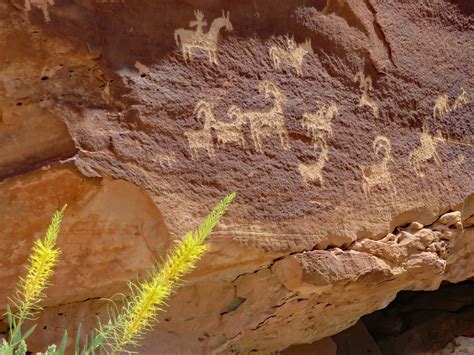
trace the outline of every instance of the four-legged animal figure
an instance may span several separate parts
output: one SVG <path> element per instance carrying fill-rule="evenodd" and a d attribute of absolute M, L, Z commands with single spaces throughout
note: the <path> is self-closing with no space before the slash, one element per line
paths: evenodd
<path fill-rule="evenodd" d="M 363 182 L 362 185 L 363 191 L 366 196 L 370 193 L 371 188 L 375 186 L 384 185 L 390 189 L 396 195 L 396 189 L 391 178 L 391 176 L 388 165 L 391 160 L 392 162 L 391 147 L 390 141 L 385 136 L 377 136 L 373 143 L 373 148 L 376 155 L 383 151 L 384 155 L 383 159 L 380 163 L 366 166 L 361 166 Z"/>
<path fill-rule="evenodd" d="M 214 121 L 213 108 L 212 104 L 206 101 L 200 100 L 196 105 L 194 110 L 194 114 L 198 120 L 203 116 L 204 122 L 204 126 L 202 130 L 194 130 L 186 131 L 184 134 L 187 138 L 192 153 L 191 156 L 193 160 L 197 157 L 199 150 L 205 150 L 209 156 L 214 157 L 214 148 L 212 139 L 211 128 L 213 121 Z"/>
<path fill-rule="evenodd" d="M 324 180 L 322 174 L 322 170 L 329 158 L 328 155 L 328 147 L 326 142 L 324 138 L 318 134 L 313 137 L 313 144 L 314 148 L 320 148 L 320 153 L 318 159 L 315 163 L 305 163 L 299 162 L 298 169 L 302 177 L 305 184 L 311 181 L 319 181 L 320 185 L 322 185 Z"/>
<path fill-rule="evenodd" d="M 302 43 L 297 45 L 293 38 L 286 36 L 287 44 L 287 48 L 284 48 L 274 45 L 270 47 L 269 52 L 270 57 L 272 60 L 274 67 L 277 71 L 281 71 L 281 65 L 284 64 L 294 67 L 298 76 L 303 76 L 303 71 L 302 67 L 304 56 L 307 54 L 312 54 L 314 53 L 312 48 L 310 39 L 306 39 L 306 41 Z"/>
<path fill-rule="evenodd" d="M 196 27 L 196 31 L 184 29 L 177 29 L 174 33 L 175 40 L 178 47 L 181 45 L 184 61 L 188 59 L 192 60 L 193 49 L 200 49 L 207 52 L 210 64 L 218 64 L 217 57 L 217 45 L 219 30 L 224 27 L 228 31 L 232 31 L 233 27 L 229 19 L 229 11 L 226 15 L 222 10 L 222 16 L 213 21 L 208 32 L 204 33 L 202 29 L 207 23 L 203 20 L 204 16 L 202 12 L 195 11 L 196 21 L 191 22 L 190 25 Z"/>
<path fill-rule="evenodd" d="M 420 137 L 420 141 L 421 145 L 417 148 L 410 152 L 409 156 L 409 160 L 411 164 L 414 168 L 417 175 L 421 177 L 425 175 L 423 171 L 421 171 L 420 167 L 420 163 L 429 160 L 433 158 L 435 163 L 438 165 L 440 165 L 442 161 L 438 154 L 437 149 L 438 142 L 444 142 L 444 139 L 439 132 L 435 138 L 429 134 L 427 125 L 423 124 L 423 130 Z"/>

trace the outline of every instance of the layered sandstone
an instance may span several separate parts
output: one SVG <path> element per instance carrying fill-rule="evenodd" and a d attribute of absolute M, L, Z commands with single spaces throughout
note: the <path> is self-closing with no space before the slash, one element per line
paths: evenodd
<path fill-rule="evenodd" d="M 276 3 L 263 0 L 245 1 L 39 0 L 13 0 L 0 2 L 0 234 L 0 308 L 4 308 L 33 242 L 44 230 L 53 211 L 64 203 L 69 203 L 60 238 L 63 255 L 32 343 L 34 351 L 59 338 L 66 326 L 72 339 L 79 323 L 91 328 L 98 316 L 107 317 L 107 304 L 100 300 L 126 290 L 126 281 L 142 276 L 179 236 L 196 225 L 213 205 L 229 191 L 236 191 L 239 197 L 210 240 L 211 250 L 171 302 L 157 329 L 144 342 L 143 352 L 166 354 L 277 352 L 296 344 L 311 343 L 353 326 L 360 317 L 388 305 L 400 290 L 435 290 L 443 281 L 458 282 L 474 277 L 473 88 L 474 44 L 473 5 L 467 0 L 404 1 L 386 0 L 295 0 Z"/>

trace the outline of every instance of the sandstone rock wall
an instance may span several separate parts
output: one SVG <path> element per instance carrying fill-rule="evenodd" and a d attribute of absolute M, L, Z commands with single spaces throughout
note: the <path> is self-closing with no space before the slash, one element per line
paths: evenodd
<path fill-rule="evenodd" d="M 256 1 L 12 0 L 0 2 L 0 212 L 0 308 L 4 308 L 34 239 L 43 231 L 53 210 L 65 203 L 69 204 L 61 236 L 63 257 L 33 342 L 36 350 L 59 337 L 67 326 L 72 338 L 79 321 L 86 327 L 108 312 L 100 299 L 126 290 L 126 281 L 142 275 L 173 241 L 195 225 L 216 202 L 229 191 L 238 191 L 239 198 L 211 240 L 211 250 L 173 300 L 155 332 L 145 340 L 144 353 L 239 353 L 280 351 L 293 344 L 310 343 L 348 328 L 363 315 L 386 306 L 400 290 L 436 289 L 443 280 L 458 282 L 474 276 L 473 124 L 474 8 L 469 0 L 400 1 L 390 0 L 328 0 Z"/>

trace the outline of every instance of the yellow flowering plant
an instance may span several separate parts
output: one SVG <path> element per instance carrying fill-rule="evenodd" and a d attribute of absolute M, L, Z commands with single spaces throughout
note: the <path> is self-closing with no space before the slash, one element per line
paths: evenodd
<path fill-rule="evenodd" d="M 130 288 L 130 296 L 125 298 L 124 305 L 120 312 L 111 315 L 110 320 L 105 324 L 100 324 L 92 335 L 90 344 L 86 341 L 84 345 L 80 346 L 80 325 L 76 336 L 74 355 L 128 353 L 134 353 L 130 349 L 139 345 L 139 341 L 147 331 L 152 329 L 158 312 L 164 310 L 165 302 L 177 288 L 180 284 L 181 278 L 195 268 L 197 262 L 208 249 L 208 245 L 204 243 L 227 209 L 237 194 L 231 193 L 220 202 L 197 229 L 188 233 L 174 247 L 168 254 L 163 261 L 157 262 L 145 280 L 129 284 Z M 11 300 L 14 312 L 8 305 L 7 314 L 10 332 L 9 341 L 3 340 L 3 344 L 0 343 L 0 355 L 25 355 L 27 350 L 26 339 L 34 331 L 35 325 L 22 334 L 22 326 L 25 320 L 34 318 L 41 309 L 40 304 L 44 299 L 44 291 L 48 285 L 61 251 L 56 245 L 57 237 L 66 206 L 55 213 L 44 238 L 36 241 L 33 247 L 28 263 L 26 276 L 20 279 L 15 295 Z M 50 345 L 44 355 L 64 355 L 67 344 L 67 332 L 65 332 L 59 348 L 54 344 Z"/>

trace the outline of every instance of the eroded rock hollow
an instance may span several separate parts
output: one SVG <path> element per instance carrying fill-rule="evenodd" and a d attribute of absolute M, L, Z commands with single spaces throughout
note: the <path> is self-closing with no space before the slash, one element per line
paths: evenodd
<path fill-rule="evenodd" d="M 143 275 L 180 235 L 196 226 L 217 201 L 230 191 L 238 192 L 238 198 L 210 240 L 211 249 L 169 304 L 157 327 L 144 341 L 141 351 L 146 354 L 273 353 L 297 344 L 311 343 L 347 329 L 365 315 L 387 306 L 401 290 L 436 290 L 443 281 L 456 283 L 474 277 L 474 115 L 474 4 L 469 0 L 400 1 L 396 0 L 258 0 L 246 1 L 44 0 L 0 0 L 0 308 L 4 310 L 34 240 L 43 233 L 53 211 L 65 203 L 69 204 L 60 237 L 62 257 L 30 347 L 35 352 L 60 339 L 66 327 L 72 342 L 79 323 L 85 328 L 93 327 L 97 316 L 107 317 L 107 303 L 101 299 L 127 290 L 127 281 Z"/>

